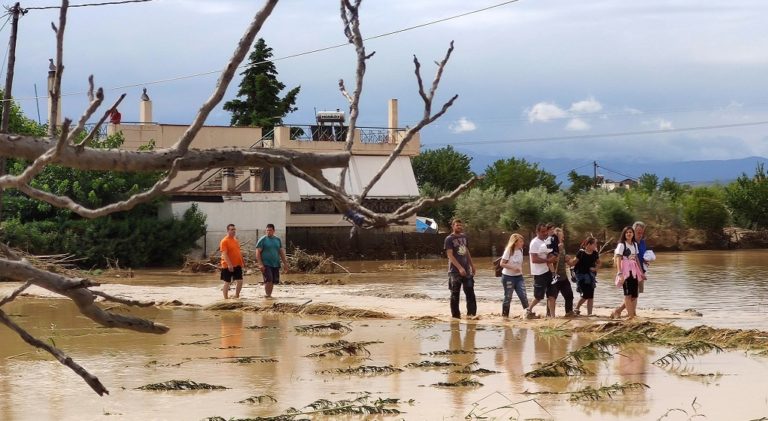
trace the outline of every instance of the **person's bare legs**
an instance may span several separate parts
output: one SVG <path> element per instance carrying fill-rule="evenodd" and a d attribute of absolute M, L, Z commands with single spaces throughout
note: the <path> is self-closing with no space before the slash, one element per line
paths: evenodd
<path fill-rule="evenodd" d="M 588 315 L 592 315 L 593 309 L 593 304 L 594 300 L 592 299 L 587 299 L 587 307 Z"/>
<path fill-rule="evenodd" d="M 627 307 L 628 315 L 629 319 L 632 319 L 636 317 L 637 298 L 631 297 L 629 297 L 629 301 L 626 307 Z"/>
<path fill-rule="evenodd" d="M 271 282 L 265 282 L 267 281 L 264 282 L 265 294 L 267 298 L 271 298 L 274 284 Z"/>
<path fill-rule="evenodd" d="M 239 298 L 243 283 L 243 280 L 241 279 L 237 280 L 236 281 L 236 285 L 235 298 Z"/>
<path fill-rule="evenodd" d="M 547 305 L 549 313 L 549 317 L 555 318 L 556 298 L 556 297 L 547 297 Z"/>
<path fill-rule="evenodd" d="M 575 307 L 575 311 L 577 312 L 580 311 L 580 308 L 586 301 L 587 303 L 587 299 L 583 298 L 580 298 Z M 591 314 L 591 310 L 589 310 L 590 314 Z M 589 309 L 589 305 L 588 308 Z"/>
<path fill-rule="evenodd" d="M 230 282 L 223 282 L 222 292 L 223 294 L 224 299 L 228 299 L 228 294 L 230 286 Z"/>

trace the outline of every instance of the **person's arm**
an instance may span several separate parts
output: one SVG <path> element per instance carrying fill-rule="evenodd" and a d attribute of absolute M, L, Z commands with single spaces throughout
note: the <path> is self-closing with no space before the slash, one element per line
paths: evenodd
<path fill-rule="evenodd" d="M 454 254 L 453 249 L 449 248 L 446 249 L 446 254 L 450 263 L 455 267 L 458 269 L 460 275 L 462 276 L 466 276 L 467 274 L 465 269 L 459 263 Z"/>
<path fill-rule="evenodd" d="M 263 270 L 263 266 L 261 263 L 261 251 L 263 251 L 259 248 L 256 248 L 255 255 L 255 264 L 258 269 Z"/>
<path fill-rule="evenodd" d="M 467 247 L 466 252 L 467 259 L 471 272 L 470 276 L 474 276 L 476 272 L 472 259 L 471 254 L 468 247 Z"/>
<path fill-rule="evenodd" d="M 290 271 L 290 266 L 288 263 L 285 248 L 281 247 L 279 250 L 282 263 L 283 263 L 284 268 L 284 272 L 286 272 L 286 273 Z"/>
<path fill-rule="evenodd" d="M 233 270 L 233 265 L 231 260 L 227 251 L 227 247 L 224 245 L 220 246 L 222 259 L 226 262 L 227 268 L 231 273 Z"/>

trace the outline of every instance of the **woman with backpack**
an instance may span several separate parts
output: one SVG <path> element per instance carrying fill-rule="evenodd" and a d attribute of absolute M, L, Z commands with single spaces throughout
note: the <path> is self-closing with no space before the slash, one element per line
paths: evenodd
<path fill-rule="evenodd" d="M 510 305 L 512 297 L 512 291 L 514 290 L 519 299 L 523 309 L 528 309 L 528 301 L 526 293 L 522 269 L 523 259 L 523 253 L 522 251 L 525 241 L 522 235 L 514 233 L 510 237 L 507 245 L 501 258 L 500 266 L 502 267 L 502 273 L 501 282 L 504 289 L 504 299 L 502 305 L 502 317 L 509 317 Z"/>

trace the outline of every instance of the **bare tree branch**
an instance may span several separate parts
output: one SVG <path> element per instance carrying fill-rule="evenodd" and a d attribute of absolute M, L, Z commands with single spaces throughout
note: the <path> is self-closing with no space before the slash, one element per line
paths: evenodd
<path fill-rule="evenodd" d="M 25 290 L 34 283 L 31 282 L 33 281 L 28 281 L 25 283 L 20 287 L 15 290 L 8 296 L 0 300 L 0 307 L 1 307 L 7 303 L 12 301 Z"/>
<path fill-rule="evenodd" d="M 109 392 L 99 379 L 91 374 L 81 366 L 73 361 L 70 357 L 57 348 L 46 343 L 34 337 L 21 327 L 15 323 L 0 309 L 0 322 L 14 331 L 27 343 L 37 348 L 44 350 L 52 355 L 62 364 L 70 368 L 77 374 L 97 393 L 101 396 L 105 394 L 109 394 Z"/>
<path fill-rule="evenodd" d="M 193 121 L 177 142 L 173 145 L 172 149 L 181 156 L 187 152 L 190 144 L 197 134 L 212 110 L 222 99 L 237 69 L 240 65 L 248 52 L 263 24 L 269 16 L 277 3 L 277 0 L 267 0 L 264 6 L 255 16 L 237 46 L 230 60 L 217 81 L 217 85 L 212 95 L 205 102 L 201 107 Z"/>
<path fill-rule="evenodd" d="M 91 130 L 86 137 L 84 137 L 82 141 L 76 144 L 80 151 L 85 146 L 98 134 L 101 127 L 109 116 L 116 110 L 118 106 L 126 96 L 124 92 L 112 106 L 111 108 L 107 109 L 99 120 Z"/>
<path fill-rule="evenodd" d="M 471 178 L 448 194 L 435 198 L 427 198 L 423 197 L 414 201 L 404 204 L 391 215 L 388 221 L 390 223 L 403 220 L 406 218 L 416 215 L 416 213 L 422 209 L 433 206 L 452 201 L 482 178 L 476 176 Z"/>
<path fill-rule="evenodd" d="M 69 0 L 62 0 L 62 4 L 59 16 L 59 24 L 58 28 L 52 22 L 51 25 L 56 35 L 56 67 L 53 86 L 49 93 L 51 100 L 51 108 L 49 118 L 49 122 L 48 133 L 52 138 L 56 132 L 56 124 L 58 117 L 58 104 L 60 100 L 62 76 L 64 68 L 63 63 L 63 51 L 64 35 L 67 19 L 67 12 L 69 5 Z"/>
<path fill-rule="evenodd" d="M 352 148 L 356 127 L 356 123 L 359 112 L 359 103 L 362 92 L 364 77 L 366 70 L 366 60 L 370 58 L 373 54 L 367 56 L 362 35 L 359 28 L 359 8 L 361 0 L 355 0 L 354 5 L 348 0 L 340 0 L 340 13 L 342 21 L 344 25 L 344 33 L 350 43 L 355 46 L 357 60 L 354 92 L 350 95 L 345 89 L 343 79 L 338 82 L 343 95 L 349 100 L 349 122 L 346 137 L 345 151 L 349 152 Z M 345 191 L 345 184 L 347 167 L 343 167 L 340 174 L 338 185 L 341 192 Z"/>
<path fill-rule="evenodd" d="M 61 133 L 55 146 L 50 149 L 40 156 L 18 176 L 6 175 L 0 177 L 0 188 L 6 188 L 6 186 L 21 186 L 28 185 L 29 181 L 43 170 L 47 164 L 54 160 L 60 154 L 67 142 L 69 131 L 70 119 L 63 122 Z"/>
<path fill-rule="evenodd" d="M 58 207 L 68 209 L 83 217 L 92 219 L 110 214 L 116 212 L 129 210 L 137 205 L 148 201 L 163 194 L 165 189 L 177 174 L 180 160 L 177 158 L 166 176 L 154 184 L 149 190 L 132 195 L 129 199 L 122 201 L 113 203 L 102 207 L 91 209 L 84 206 L 65 196 L 58 195 L 34 188 L 27 184 L 20 184 L 15 187 L 30 197 L 31 197 Z"/>
<path fill-rule="evenodd" d="M 140 307 L 150 307 L 156 304 L 154 301 L 148 301 L 150 302 L 128 299 L 122 298 L 114 296 L 102 291 L 95 290 L 91 290 L 91 293 L 95 295 L 103 298 L 107 301 L 115 302 L 131 306 Z"/>
<path fill-rule="evenodd" d="M 180 162 L 180 171 L 199 170 L 207 168 L 238 167 L 252 166 L 257 167 L 282 166 L 291 163 L 306 170 L 347 167 L 351 154 L 347 152 L 313 153 L 275 149 L 262 149 L 258 150 L 226 148 L 217 149 L 190 149 Z M 138 171 L 160 171 L 167 170 L 177 157 L 172 149 L 165 148 L 148 151 L 113 150 L 78 147 L 67 145 L 51 163 L 75 169 L 103 171 L 133 172 Z M 34 160 L 56 145 L 50 139 L 6 134 L 0 134 L 0 156 L 30 160 Z"/>
<path fill-rule="evenodd" d="M 439 63 L 437 71 L 430 90 L 429 95 L 424 93 L 423 85 L 420 73 L 420 64 L 414 56 L 415 70 L 419 86 L 419 91 L 424 101 L 424 113 L 422 119 L 413 127 L 408 130 L 403 138 L 397 146 L 390 154 L 387 160 L 376 174 L 365 187 L 357 199 L 357 203 L 361 204 L 372 188 L 381 178 L 397 157 L 401 155 L 402 151 L 412 138 L 417 133 L 424 127 L 442 116 L 453 104 L 459 95 L 454 95 L 449 101 L 444 104 L 439 112 L 433 115 L 431 112 L 433 99 L 440 82 L 444 67 L 446 66 L 454 47 L 452 41 L 443 60 Z"/>

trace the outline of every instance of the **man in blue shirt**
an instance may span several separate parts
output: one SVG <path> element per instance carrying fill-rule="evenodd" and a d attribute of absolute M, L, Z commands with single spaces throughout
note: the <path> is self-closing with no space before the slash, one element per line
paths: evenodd
<path fill-rule="evenodd" d="M 280 276 L 281 260 L 285 268 L 284 271 L 287 273 L 289 269 L 289 265 L 287 261 L 285 250 L 280 239 L 275 235 L 275 226 L 271 223 L 266 226 L 266 235 L 261 237 L 256 244 L 256 264 L 263 273 L 265 292 L 267 298 L 271 298 L 274 284 L 278 284 Z"/>

